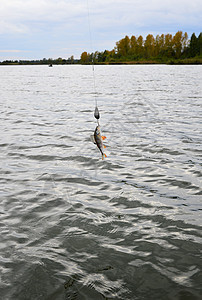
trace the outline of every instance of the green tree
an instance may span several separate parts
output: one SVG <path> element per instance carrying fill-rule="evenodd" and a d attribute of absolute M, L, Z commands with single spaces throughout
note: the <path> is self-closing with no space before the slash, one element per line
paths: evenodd
<path fill-rule="evenodd" d="M 202 56 L 202 32 L 201 32 L 198 37 L 198 55 L 201 56 Z"/>
<path fill-rule="evenodd" d="M 98 52 L 97 58 L 98 62 L 104 62 L 103 53 L 104 52 Z"/>
<path fill-rule="evenodd" d="M 105 50 L 103 54 L 103 61 L 106 61 L 109 54 L 109 50 Z"/>
<path fill-rule="evenodd" d="M 194 57 L 198 54 L 197 53 L 198 40 L 195 34 L 194 32 L 191 37 L 189 49 L 190 49 L 189 53 L 190 51 L 190 57 Z"/>
<path fill-rule="evenodd" d="M 166 35 L 162 34 L 161 35 L 159 38 L 159 44 L 160 54 L 162 57 L 165 53 L 165 36 Z"/>
<path fill-rule="evenodd" d="M 58 64 L 62 64 L 63 63 L 63 59 L 60 57 L 56 59 L 56 63 Z"/>
<path fill-rule="evenodd" d="M 155 39 L 155 56 L 158 56 L 160 53 L 160 37 L 158 34 Z"/>
<path fill-rule="evenodd" d="M 116 53 L 115 54 L 115 49 L 114 49 L 110 51 L 109 50 L 106 58 L 106 61 L 110 62 L 111 61 L 115 61 Z"/>

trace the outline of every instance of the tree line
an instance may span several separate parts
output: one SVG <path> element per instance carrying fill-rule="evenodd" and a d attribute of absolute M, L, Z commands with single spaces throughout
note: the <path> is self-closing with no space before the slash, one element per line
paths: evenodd
<path fill-rule="evenodd" d="M 97 51 L 94 53 L 87 53 L 86 51 L 81 54 L 80 63 L 96 63 L 130 61 L 137 61 L 146 60 L 144 61 L 155 60 L 161 62 L 165 62 L 171 59 L 175 60 L 178 59 L 183 59 L 197 57 L 202 57 L 202 33 L 197 37 L 194 32 L 189 40 L 187 32 L 178 31 L 175 35 L 169 34 L 162 34 L 155 37 L 151 34 L 148 34 L 145 41 L 141 35 L 137 37 L 133 35 L 130 37 L 126 35 L 125 37 L 117 42 L 115 47 L 111 51 L 107 50 L 101 52 Z"/>
<path fill-rule="evenodd" d="M 78 59 L 74 59 L 74 56 L 72 56 L 67 59 L 64 59 L 60 57 L 56 59 L 48 58 L 49 59 L 44 58 L 40 60 L 6 60 L 2 62 L 0 62 L 0 65 L 54 65 L 52 64 L 56 65 L 73 64 L 79 63 L 79 61 Z"/>
<path fill-rule="evenodd" d="M 56 59 L 48 58 L 49 59 L 44 58 L 40 60 L 6 60 L 0 63 L 0 65 L 51 65 L 55 64 L 59 65 L 83 63 L 81 64 L 100 63 L 142 62 L 161 63 L 175 62 L 178 60 L 183 60 L 190 59 L 187 63 L 192 63 L 192 58 L 196 58 L 196 63 L 202 63 L 202 32 L 197 37 L 194 32 L 189 40 L 187 32 L 178 31 L 175 35 L 169 34 L 162 34 L 155 37 L 151 34 L 148 34 L 145 39 L 141 35 L 137 36 L 132 35 L 132 37 L 126 36 L 117 42 L 115 47 L 111 50 L 106 50 L 101 52 L 97 51 L 93 53 L 87 53 L 85 50 L 81 55 L 80 59 L 74 59 L 73 55 L 67 59 L 64 59 L 60 57 Z"/>

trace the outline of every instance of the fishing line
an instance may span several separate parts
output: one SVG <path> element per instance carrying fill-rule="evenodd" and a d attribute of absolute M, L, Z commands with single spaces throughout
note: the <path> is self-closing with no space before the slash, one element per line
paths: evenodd
<path fill-rule="evenodd" d="M 91 48 L 92 58 L 92 69 L 93 79 L 94 91 L 95 107 L 94 116 L 97 120 L 98 124 L 99 122 L 100 115 L 99 113 L 97 101 L 96 92 L 95 74 L 95 69 L 93 57 L 93 45 L 92 36 L 91 27 L 90 16 L 89 1 L 87 0 L 87 4 L 88 20 L 89 32 Z"/>
<path fill-rule="evenodd" d="M 97 102 L 97 97 L 95 79 L 95 70 L 93 57 L 95 58 L 93 50 L 93 43 L 90 20 L 90 15 L 89 2 L 90 1 L 86 0 L 87 4 L 88 17 L 89 33 L 91 46 L 92 56 L 92 70 L 94 86 L 94 90 L 95 104 L 94 116 L 97 120 L 97 125 L 94 132 L 94 135 L 91 136 L 91 139 L 94 144 L 96 144 L 102 155 L 102 159 L 103 161 L 104 157 L 107 157 L 103 150 L 107 146 L 104 146 L 102 140 L 103 140 L 107 137 L 103 136 L 101 136 L 101 132 L 99 122 L 100 116 L 98 107 Z"/>

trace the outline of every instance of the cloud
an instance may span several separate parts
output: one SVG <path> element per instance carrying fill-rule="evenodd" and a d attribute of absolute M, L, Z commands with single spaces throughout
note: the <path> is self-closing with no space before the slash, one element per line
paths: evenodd
<path fill-rule="evenodd" d="M 23 32 L 25 33 L 29 31 L 28 28 L 31 29 L 33 23 L 40 26 L 46 23 L 51 24 L 65 22 L 67 23 L 72 22 L 76 18 L 82 15 L 85 9 L 84 4 L 80 1 L 73 1 L 57 0 L 59 1 L 51 0 L 0 0 L 0 20 L 3 20 L 1 27 L 1 32 L 7 33 L 12 31 L 12 27 L 15 34 L 16 30 L 16 27 L 20 26 L 19 32 Z"/>
<path fill-rule="evenodd" d="M 94 50 L 112 49 L 117 41 L 126 35 L 143 35 L 144 37 L 148 34 L 174 33 L 179 30 L 186 31 L 190 34 L 194 32 L 198 35 L 201 29 L 202 3 L 201 0 L 141 0 L 0 0 L 0 31 L 1 45 L 8 49 L 17 49 L 33 50 L 33 56 L 40 53 L 46 56 L 52 55 L 52 49 L 54 49 L 54 55 L 61 56 L 64 52 L 64 48 L 70 49 L 66 56 L 74 55 L 79 56 L 84 50 L 91 51 L 91 47 L 88 20 L 88 8 L 89 6 L 90 25 L 90 29 L 94 47 Z"/>
<path fill-rule="evenodd" d="M 123 27 L 130 25 L 134 27 L 141 28 L 156 24 L 160 29 L 162 24 L 172 25 L 173 22 L 179 26 L 183 26 L 188 23 L 191 25 L 189 21 L 190 17 L 195 24 L 200 23 L 202 12 L 202 4 L 200 0 L 194 0 L 190 1 L 186 0 L 166 0 L 162 1 L 156 0 L 151 1 L 145 0 L 139 0 L 113 1 L 115 0 L 107 1 L 101 1 L 99 0 L 94 2 L 91 10 L 93 15 L 93 23 L 97 26 L 109 27 L 113 27 L 118 26 L 118 28 Z"/>
<path fill-rule="evenodd" d="M 22 50 L 16 50 L 13 49 L 9 50 L 0 50 L 0 53 L 15 53 L 26 52 L 28 51 Z"/>
<path fill-rule="evenodd" d="M 10 22 L 5 20 L 0 19 L 0 35 L 3 34 L 23 34 L 28 32 L 29 31 L 28 27 L 21 23 Z"/>
<path fill-rule="evenodd" d="M 88 6 L 90 14 L 91 24 L 95 29 L 118 28 L 130 25 L 139 28 L 149 24 L 170 24 L 178 22 L 179 26 L 188 22 L 190 18 L 195 23 L 200 21 L 202 10 L 202 5 L 200 0 L 194 0 L 190 1 L 186 0 L 163 0 L 165 1 L 155 0 L 151 1 L 145 0 L 86 0 L 0 0 L 0 20 L 4 20 L 1 26 L 1 32 L 7 33 L 12 31 L 22 33 L 28 33 L 32 28 L 33 23 L 42 28 L 46 23 L 52 27 L 62 24 L 67 27 L 70 25 L 73 31 L 78 30 L 77 23 L 86 22 L 88 11 L 87 13 Z"/>

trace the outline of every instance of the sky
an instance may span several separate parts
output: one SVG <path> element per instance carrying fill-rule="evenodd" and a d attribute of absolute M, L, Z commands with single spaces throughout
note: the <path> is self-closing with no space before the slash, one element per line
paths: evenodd
<path fill-rule="evenodd" d="M 137 36 L 142 35 L 145 39 L 148 34 L 158 35 L 156 34 L 169 33 L 174 34 L 179 30 L 188 33 L 189 39 L 194 31 L 197 37 L 202 30 L 202 0 L 0 0 L 0 61 L 9 60 L 55 58 L 61 57 L 66 59 L 73 56 L 78 59 L 83 51 L 91 52 L 108 50 L 112 50 L 115 46 L 116 42 L 128 35 L 129 37 L 133 35 Z"/>

